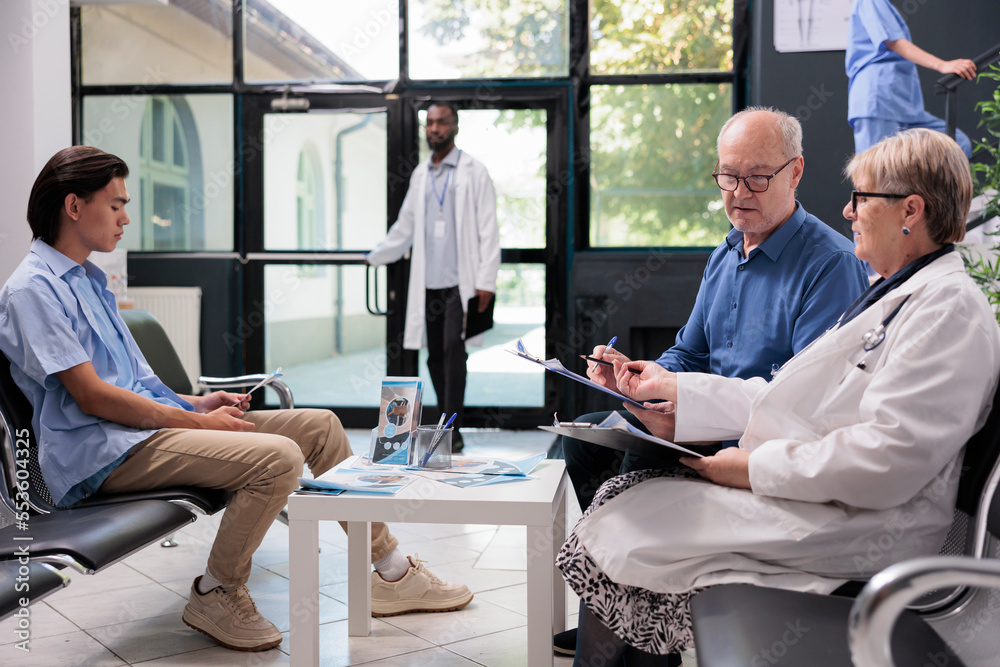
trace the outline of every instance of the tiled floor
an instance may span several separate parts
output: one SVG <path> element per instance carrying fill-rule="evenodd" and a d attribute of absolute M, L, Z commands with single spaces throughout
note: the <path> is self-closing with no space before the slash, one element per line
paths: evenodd
<path fill-rule="evenodd" d="M 261 612 L 285 633 L 285 640 L 277 649 L 255 654 L 227 650 L 183 624 L 181 616 L 193 578 L 202 572 L 220 515 L 200 518 L 177 535 L 179 546 L 168 550 L 154 545 L 92 577 L 70 573 L 71 585 L 30 608 L 30 653 L 16 649 L 13 618 L 0 624 L 0 665 L 77 666 L 131 665 L 156 666 L 258 666 L 288 664 L 288 528 L 276 521 L 256 554 L 249 587 Z M 417 553 L 439 577 L 467 584 L 476 595 L 472 603 L 461 611 L 444 614 L 413 614 L 373 620 L 370 638 L 348 638 L 346 616 L 346 538 L 337 523 L 321 523 L 321 665 L 424 666 L 519 666 L 525 664 L 526 642 L 525 528 L 482 525 L 401 524 L 391 526 L 405 553 Z M 546 449 L 551 437 L 541 432 L 494 432 L 470 432 L 465 438 L 467 454 L 515 458 Z M 568 628 L 576 624 L 577 599 L 567 588 Z M 356 450 L 367 445 L 367 431 L 351 431 L 351 440 Z M 581 513 L 571 493 L 568 508 L 570 527 Z M 569 667 L 571 659 L 556 658 L 556 667 Z M 686 664 L 694 665 L 693 656 L 686 656 Z"/>

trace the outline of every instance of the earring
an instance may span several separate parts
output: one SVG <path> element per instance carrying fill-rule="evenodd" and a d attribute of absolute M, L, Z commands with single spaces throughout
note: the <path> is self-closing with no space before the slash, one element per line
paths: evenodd
<path fill-rule="evenodd" d="M 902 229 L 902 233 L 905 235 L 909 235 L 910 234 L 910 230 L 909 228 L 904 226 Z"/>

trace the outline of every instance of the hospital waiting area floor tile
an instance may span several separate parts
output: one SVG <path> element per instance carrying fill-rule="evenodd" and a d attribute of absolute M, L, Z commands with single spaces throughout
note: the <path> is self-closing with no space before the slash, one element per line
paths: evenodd
<path fill-rule="evenodd" d="M 71 584 L 31 607 L 29 653 L 18 649 L 13 617 L 0 624 L 0 665 L 77 667 L 135 665 L 146 667 L 262 667 L 289 664 L 288 526 L 276 521 L 255 555 L 249 587 L 259 609 L 285 636 L 279 648 L 255 654 L 227 650 L 182 623 L 181 616 L 193 579 L 204 571 L 207 555 L 222 515 L 201 518 L 175 535 L 179 546 L 167 549 L 155 544 L 92 577 L 70 572 Z M 320 666 L 325 667 L 352 665 L 399 667 L 432 665 L 442 667 L 518 667 L 526 664 L 526 539 L 524 527 L 485 525 L 389 524 L 405 554 L 417 554 L 442 579 L 466 583 L 476 596 L 464 610 L 448 613 L 414 614 L 372 619 L 371 637 L 347 637 L 347 538 L 336 522 L 320 523 Z M 548 449 L 552 435 L 538 431 L 463 431 L 468 455 L 518 458 Z M 368 446 L 368 431 L 351 429 L 348 434 L 356 454 Z M 576 625 L 578 599 L 567 587 L 567 628 Z M 568 526 L 574 525 L 581 513 L 572 492 L 567 497 Z M 556 667 L 570 667 L 572 658 L 556 657 Z M 694 655 L 687 653 L 684 665 L 694 667 Z"/>

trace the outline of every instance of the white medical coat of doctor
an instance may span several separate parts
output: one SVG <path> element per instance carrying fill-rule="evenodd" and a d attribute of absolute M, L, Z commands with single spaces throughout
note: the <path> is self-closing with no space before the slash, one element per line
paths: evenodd
<path fill-rule="evenodd" d="M 983 295 L 965 274 L 961 257 L 955 251 L 938 258 L 844 326 L 827 332 L 786 363 L 770 383 L 691 373 L 678 374 L 676 440 L 727 440 L 742 435 L 739 447 L 748 451 L 752 492 L 698 480 L 658 478 L 633 486 L 583 518 L 574 530 L 600 568 L 615 582 L 669 594 L 721 583 L 745 583 L 828 594 L 848 579 L 864 579 L 898 561 L 939 552 L 952 519 L 964 443 L 985 422 L 1000 370 L 1000 329 Z M 912 295 L 888 326 L 882 344 L 866 352 L 861 336 L 881 323 L 907 295 Z"/>
<path fill-rule="evenodd" d="M 496 197 L 494 187 L 486 168 L 482 163 L 463 152 L 453 175 L 453 190 L 455 198 L 456 236 L 458 259 L 459 291 L 464 311 L 477 289 L 496 293 L 496 278 L 500 262 L 500 251 L 496 212 Z M 428 162 L 424 161 L 415 168 L 397 220 L 390 229 L 386 237 L 368 256 L 369 263 L 376 266 L 397 261 L 412 247 L 405 323 L 404 344 L 405 349 L 419 349 L 423 346 L 425 329 L 425 212 L 426 188 L 430 187 L 428 179 Z M 466 342 L 481 346 L 482 336 L 476 336 Z"/>

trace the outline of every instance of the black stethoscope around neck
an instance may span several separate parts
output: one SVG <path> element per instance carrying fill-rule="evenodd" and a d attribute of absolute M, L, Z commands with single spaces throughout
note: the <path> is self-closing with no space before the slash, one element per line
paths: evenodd
<path fill-rule="evenodd" d="M 888 326 L 912 294 L 906 296 L 882 322 L 879 326 L 871 329 L 862 336 L 865 352 L 871 351 L 878 347 L 885 339 L 885 333 Z"/>
<path fill-rule="evenodd" d="M 862 336 L 863 347 L 864 351 L 869 352 L 877 348 L 884 340 L 886 331 L 888 326 L 895 317 L 912 294 L 906 296 L 880 324 L 876 327 L 871 329 Z M 782 367 L 778 364 L 772 364 L 771 377 L 775 377 Z M 866 367 L 866 361 L 860 361 L 858 367 L 862 369 Z M 832 330 L 837 327 L 832 327 L 828 332 Z"/>

